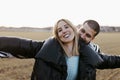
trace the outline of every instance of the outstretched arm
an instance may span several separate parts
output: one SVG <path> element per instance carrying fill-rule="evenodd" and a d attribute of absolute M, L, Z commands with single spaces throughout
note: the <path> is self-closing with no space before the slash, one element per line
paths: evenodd
<path fill-rule="evenodd" d="M 44 42 L 32 41 L 34 40 L 20 38 L 14 37 L 0 37 L 0 51 L 1 51 L 8 53 L 5 55 L 10 54 L 13 56 L 14 56 L 18 58 L 34 58 L 35 56 L 42 46 Z M 1 56 L 3 56 L 3 53 L 1 53 Z"/>
<path fill-rule="evenodd" d="M 89 45 L 94 51 L 98 52 L 98 53 L 101 57 L 103 60 L 103 62 L 96 67 L 99 69 L 105 69 L 116 68 L 120 68 L 120 56 L 118 55 L 110 55 L 103 53 L 100 51 L 100 48 L 97 44 L 91 43 Z"/>
<path fill-rule="evenodd" d="M 118 55 L 111 55 L 99 53 L 101 54 L 99 54 L 103 60 L 103 62 L 96 67 L 99 69 L 107 69 L 120 68 L 120 56 Z"/>

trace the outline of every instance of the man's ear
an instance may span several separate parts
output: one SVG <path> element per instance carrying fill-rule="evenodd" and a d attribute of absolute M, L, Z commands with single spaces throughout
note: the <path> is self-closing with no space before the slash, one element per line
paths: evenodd
<path fill-rule="evenodd" d="M 95 38 L 94 36 L 92 39 L 92 42 Z"/>

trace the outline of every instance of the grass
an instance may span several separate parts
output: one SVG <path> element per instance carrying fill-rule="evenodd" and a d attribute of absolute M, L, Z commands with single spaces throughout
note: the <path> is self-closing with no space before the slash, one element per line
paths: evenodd
<path fill-rule="evenodd" d="M 32 70 L 34 62 L 34 59 L 21 59 L 11 58 L 9 59 L 0 59 L 0 80 L 30 80 L 30 77 Z M 101 47 L 102 52 L 104 52 L 104 53 L 108 54 L 108 53 L 112 55 L 119 55 L 120 53 L 120 33 L 100 33 L 96 38 L 94 41 L 96 43 Z M 51 32 L 0 32 L 0 36 L 15 36 L 20 37 L 27 38 L 35 40 L 40 40 L 40 41 L 45 39 L 52 35 Z M 120 80 L 120 70 L 118 69 L 109 69 L 105 70 L 97 70 L 97 80 Z"/>

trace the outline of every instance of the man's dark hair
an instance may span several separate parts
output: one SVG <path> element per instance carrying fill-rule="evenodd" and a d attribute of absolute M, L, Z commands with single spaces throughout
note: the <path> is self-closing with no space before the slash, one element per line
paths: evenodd
<path fill-rule="evenodd" d="M 95 37 L 100 31 L 100 26 L 97 21 L 93 20 L 87 20 L 82 24 L 85 25 L 83 24 L 88 24 L 90 28 L 91 28 L 95 31 L 96 31 Z"/>

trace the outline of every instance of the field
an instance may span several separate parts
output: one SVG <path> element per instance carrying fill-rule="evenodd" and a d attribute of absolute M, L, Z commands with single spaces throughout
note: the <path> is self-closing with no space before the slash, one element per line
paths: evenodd
<path fill-rule="evenodd" d="M 10 58 L 8 59 L 0 59 L 0 80 L 30 80 L 30 77 L 32 70 L 34 62 L 34 59 L 22 59 Z M 96 37 L 94 41 L 95 43 L 99 44 L 100 48 L 101 46 L 101 51 L 107 54 L 110 53 L 108 54 L 115 55 L 119 55 L 120 53 L 120 33 L 100 33 L 99 36 Z M 35 40 L 40 40 L 40 41 L 45 39 L 52 35 L 51 32 L 0 32 L 0 36 L 15 36 L 20 37 L 27 38 Z M 120 69 L 108 69 L 106 70 L 97 70 L 97 80 L 120 80 Z"/>

